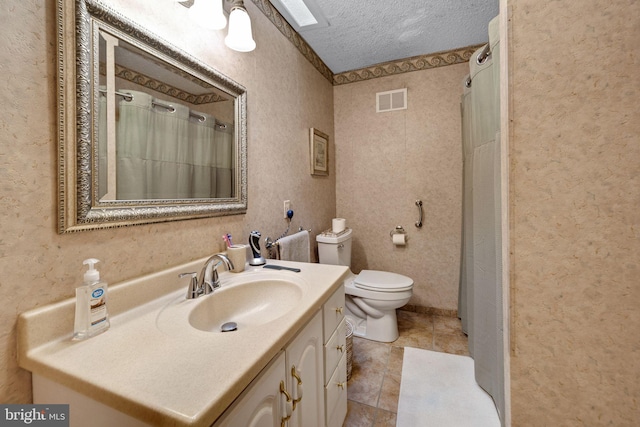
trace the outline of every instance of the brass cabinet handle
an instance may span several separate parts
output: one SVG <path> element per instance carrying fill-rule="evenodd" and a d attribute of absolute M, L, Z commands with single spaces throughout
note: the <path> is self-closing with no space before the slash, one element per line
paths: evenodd
<path fill-rule="evenodd" d="M 335 310 L 337 314 L 342 314 L 343 312 L 343 307 L 337 307 Z"/>
<path fill-rule="evenodd" d="M 292 365 L 291 374 L 293 378 L 297 381 L 297 383 L 294 389 L 295 398 L 293 400 L 293 410 L 297 409 L 296 408 L 297 403 L 298 403 L 302 400 L 303 394 L 303 385 L 302 381 L 300 377 L 296 371 L 295 365 Z"/>
<path fill-rule="evenodd" d="M 342 353 L 344 352 L 344 347 L 343 345 L 339 345 L 335 347 L 337 348 L 336 349 Z"/>
<path fill-rule="evenodd" d="M 286 391 L 284 381 L 280 381 L 280 392 L 285 395 L 286 401 L 281 401 L 282 405 L 282 412 L 283 416 L 281 422 L 281 427 L 285 427 L 286 423 L 291 417 L 293 409 L 292 399 L 290 394 Z"/>
<path fill-rule="evenodd" d="M 338 382 L 340 383 L 336 383 L 336 384 L 339 388 L 344 389 L 345 383 L 343 382 Z"/>

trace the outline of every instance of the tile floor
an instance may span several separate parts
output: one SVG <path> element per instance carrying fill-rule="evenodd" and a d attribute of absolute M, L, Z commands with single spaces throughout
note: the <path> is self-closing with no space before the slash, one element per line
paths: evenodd
<path fill-rule="evenodd" d="M 392 343 L 381 343 L 353 337 L 353 355 L 352 376 L 347 385 L 348 413 L 343 427 L 395 427 L 402 368 L 404 347 L 412 347 L 468 356 L 467 337 L 462 333 L 460 320 L 456 318 L 398 310 L 399 339 Z"/>

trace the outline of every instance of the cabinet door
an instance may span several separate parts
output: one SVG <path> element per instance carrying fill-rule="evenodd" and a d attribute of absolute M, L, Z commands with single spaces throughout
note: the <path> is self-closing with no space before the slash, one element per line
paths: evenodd
<path fill-rule="evenodd" d="M 336 369 L 326 386 L 326 414 L 328 427 L 339 427 L 343 425 L 347 411 L 347 396 L 346 363 L 346 355 L 343 355 L 338 364 Z"/>
<path fill-rule="evenodd" d="M 214 425 L 214 427 L 280 427 L 286 410 L 286 397 L 280 390 L 280 384 L 286 385 L 285 366 L 285 356 L 282 351 L 250 384 Z"/>
<path fill-rule="evenodd" d="M 295 403 L 293 413 L 288 425 L 292 427 L 324 427 L 325 421 L 323 351 L 323 336 L 322 313 L 319 311 L 310 322 L 286 348 L 287 375 L 289 379 L 288 389 Z"/>

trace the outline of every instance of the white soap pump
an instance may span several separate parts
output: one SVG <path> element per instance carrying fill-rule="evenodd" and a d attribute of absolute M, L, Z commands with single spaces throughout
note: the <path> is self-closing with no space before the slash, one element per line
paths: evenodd
<path fill-rule="evenodd" d="M 89 338 L 99 334 L 107 330 L 110 325 L 107 308 L 107 283 L 100 281 L 100 274 L 98 270 L 93 267 L 100 261 L 98 259 L 90 258 L 83 261 L 83 265 L 89 265 L 88 269 L 84 274 L 84 282 L 81 287 L 76 288 L 76 305 L 73 340 L 81 340 Z"/>

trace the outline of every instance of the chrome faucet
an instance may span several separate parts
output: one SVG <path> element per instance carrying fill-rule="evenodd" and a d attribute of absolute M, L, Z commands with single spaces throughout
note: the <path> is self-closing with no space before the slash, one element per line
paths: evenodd
<path fill-rule="evenodd" d="M 221 262 L 229 270 L 234 269 L 233 264 L 226 255 L 219 253 L 210 257 L 205 263 L 200 274 L 200 279 L 198 279 L 197 273 L 193 272 L 180 274 L 179 277 L 191 276 L 191 278 L 186 297 L 188 299 L 193 299 L 203 295 L 207 295 L 211 293 L 220 286 L 217 267 Z M 219 262 L 214 262 L 219 259 Z"/>

